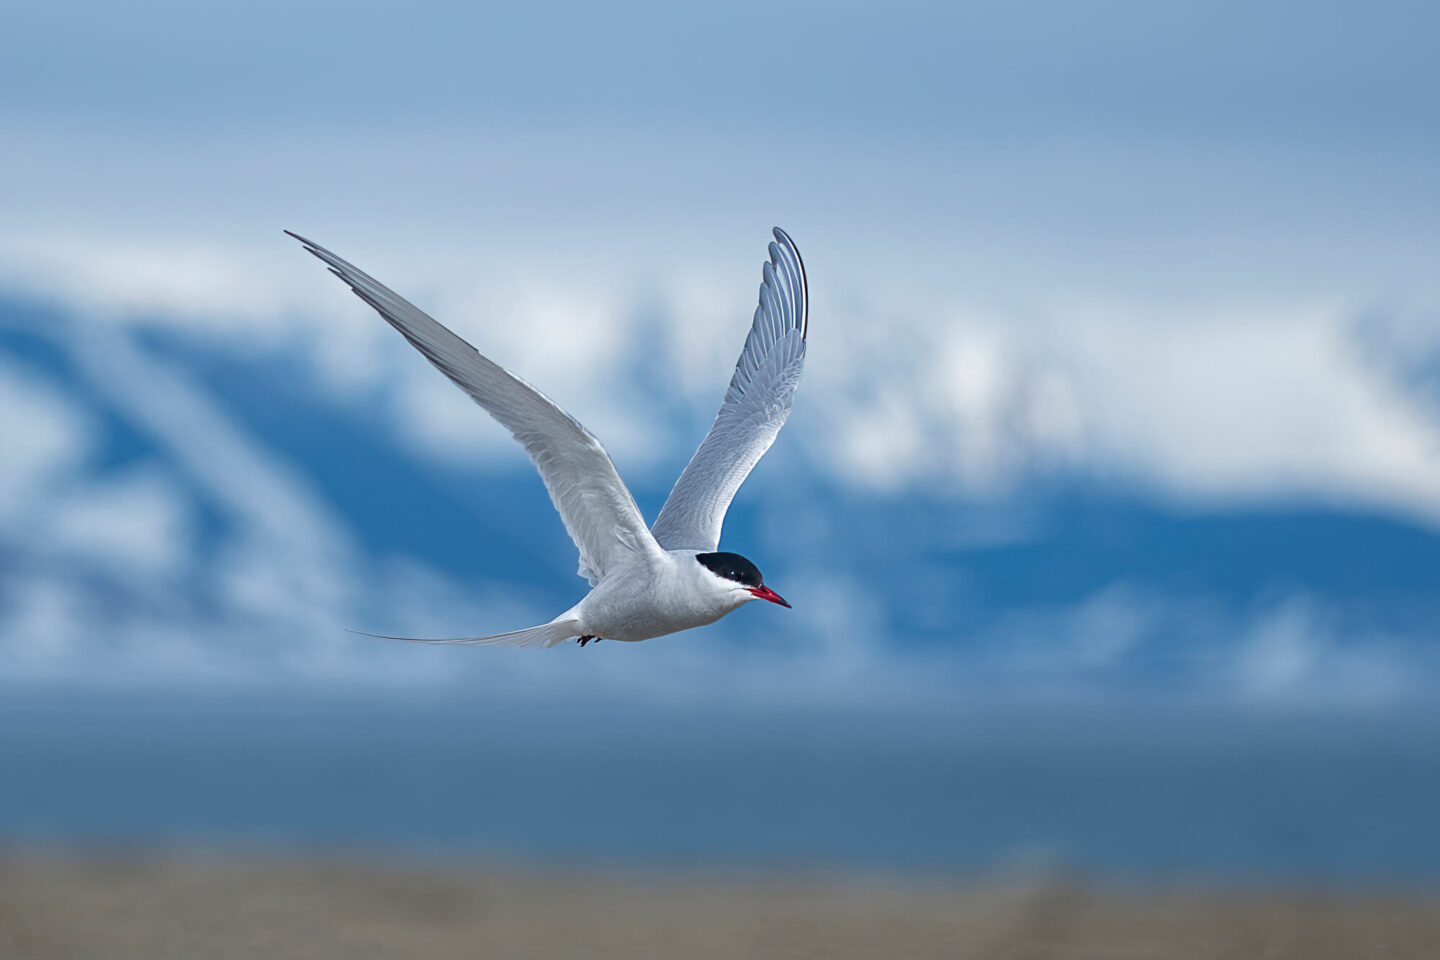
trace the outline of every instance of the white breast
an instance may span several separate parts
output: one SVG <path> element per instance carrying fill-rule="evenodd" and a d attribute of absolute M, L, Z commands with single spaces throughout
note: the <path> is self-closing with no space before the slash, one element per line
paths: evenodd
<path fill-rule="evenodd" d="M 721 581 L 695 560 L 695 550 L 669 551 L 656 563 L 638 563 L 607 576 L 574 608 L 573 615 L 580 619 L 587 633 L 602 638 L 627 641 L 639 641 L 713 622 L 752 599 L 744 589 Z"/>

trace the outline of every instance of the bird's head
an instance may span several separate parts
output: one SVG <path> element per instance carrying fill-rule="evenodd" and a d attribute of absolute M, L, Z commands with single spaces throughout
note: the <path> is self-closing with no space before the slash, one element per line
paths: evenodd
<path fill-rule="evenodd" d="M 744 602 L 752 598 L 763 599 L 790 608 L 790 604 L 764 584 L 762 574 L 751 561 L 737 554 L 725 552 L 698 553 L 695 558 L 704 568 L 721 581 L 720 585 L 750 594 Z"/>

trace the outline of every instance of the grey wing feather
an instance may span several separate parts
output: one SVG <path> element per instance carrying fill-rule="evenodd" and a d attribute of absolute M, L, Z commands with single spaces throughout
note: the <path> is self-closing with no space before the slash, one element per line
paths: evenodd
<path fill-rule="evenodd" d="M 552 500 L 581 556 L 580 573 L 596 583 L 620 554 L 658 550 L 631 495 L 602 445 L 592 434 L 541 392 L 479 353 L 474 347 L 369 275 L 310 240 L 286 230 L 408 340 L 428 360 L 513 434 L 534 461 Z"/>
<path fill-rule="evenodd" d="M 763 279 L 753 323 L 714 425 L 675 484 L 651 531 L 665 549 L 691 549 L 708 552 L 718 548 L 725 512 L 741 484 L 772 443 L 788 417 L 804 361 L 808 320 L 808 292 L 804 265 L 791 238 L 778 227 L 774 229 L 775 242 L 769 244 L 770 260 L 763 265 Z"/>

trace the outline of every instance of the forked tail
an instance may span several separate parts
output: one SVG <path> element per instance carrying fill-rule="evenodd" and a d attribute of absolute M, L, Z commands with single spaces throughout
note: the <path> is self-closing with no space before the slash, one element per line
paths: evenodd
<path fill-rule="evenodd" d="M 505 645 L 550 647 L 581 635 L 578 619 L 558 619 L 545 624 L 521 630 L 483 637 L 439 639 L 416 638 L 381 635 L 352 630 L 350 632 L 377 638 L 440 645 Z"/>

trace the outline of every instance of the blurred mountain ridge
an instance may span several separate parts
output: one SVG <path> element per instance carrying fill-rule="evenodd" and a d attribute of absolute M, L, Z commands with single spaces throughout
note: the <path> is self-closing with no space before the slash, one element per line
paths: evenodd
<path fill-rule="evenodd" d="M 0 300 L 0 421 L 11 443 L 0 477 L 0 630 L 10 678 L 101 681 L 144 676 L 163 683 L 288 681 L 434 685 L 476 682 L 544 691 L 650 689 L 661 677 L 700 689 L 718 669 L 732 686 L 760 697 L 782 696 L 774 675 L 801 676 L 824 695 L 867 699 L 923 679 L 921 695 L 944 699 L 987 688 L 1023 695 L 1069 688 L 1216 697 L 1324 697 L 1382 703 L 1425 695 L 1440 678 L 1432 648 L 1440 538 L 1435 529 L 1357 509 L 1267 505 L 1197 510 L 1057 471 L 989 495 L 942 484 L 878 492 L 816 462 L 793 424 L 740 494 L 727 520 L 724 546 L 752 557 L 797 606 L 794 616 L 764 617 L 749 609 L 701 632 L 661 641 L 651 663 L 620 653 L 609 666 L 518 652 L 422 650 L 345 634 L 345 627 L 428 636 L 492 632 L 546 619 L 581 595 L 572 549 L 534 472 L 519 454 L 495 460 L 427 457 L 402 441 L 374 392 L 339 396 L 320 387 L 304 343 L 239 353 L 196 332 L 118 324 L 22 300 Z M 709 405 L 677 404 L 664 377 L 635 376 L 624 388 L 665 420 L 676 445 L 625 474 L 650 518 L 708 422 Z"/>

